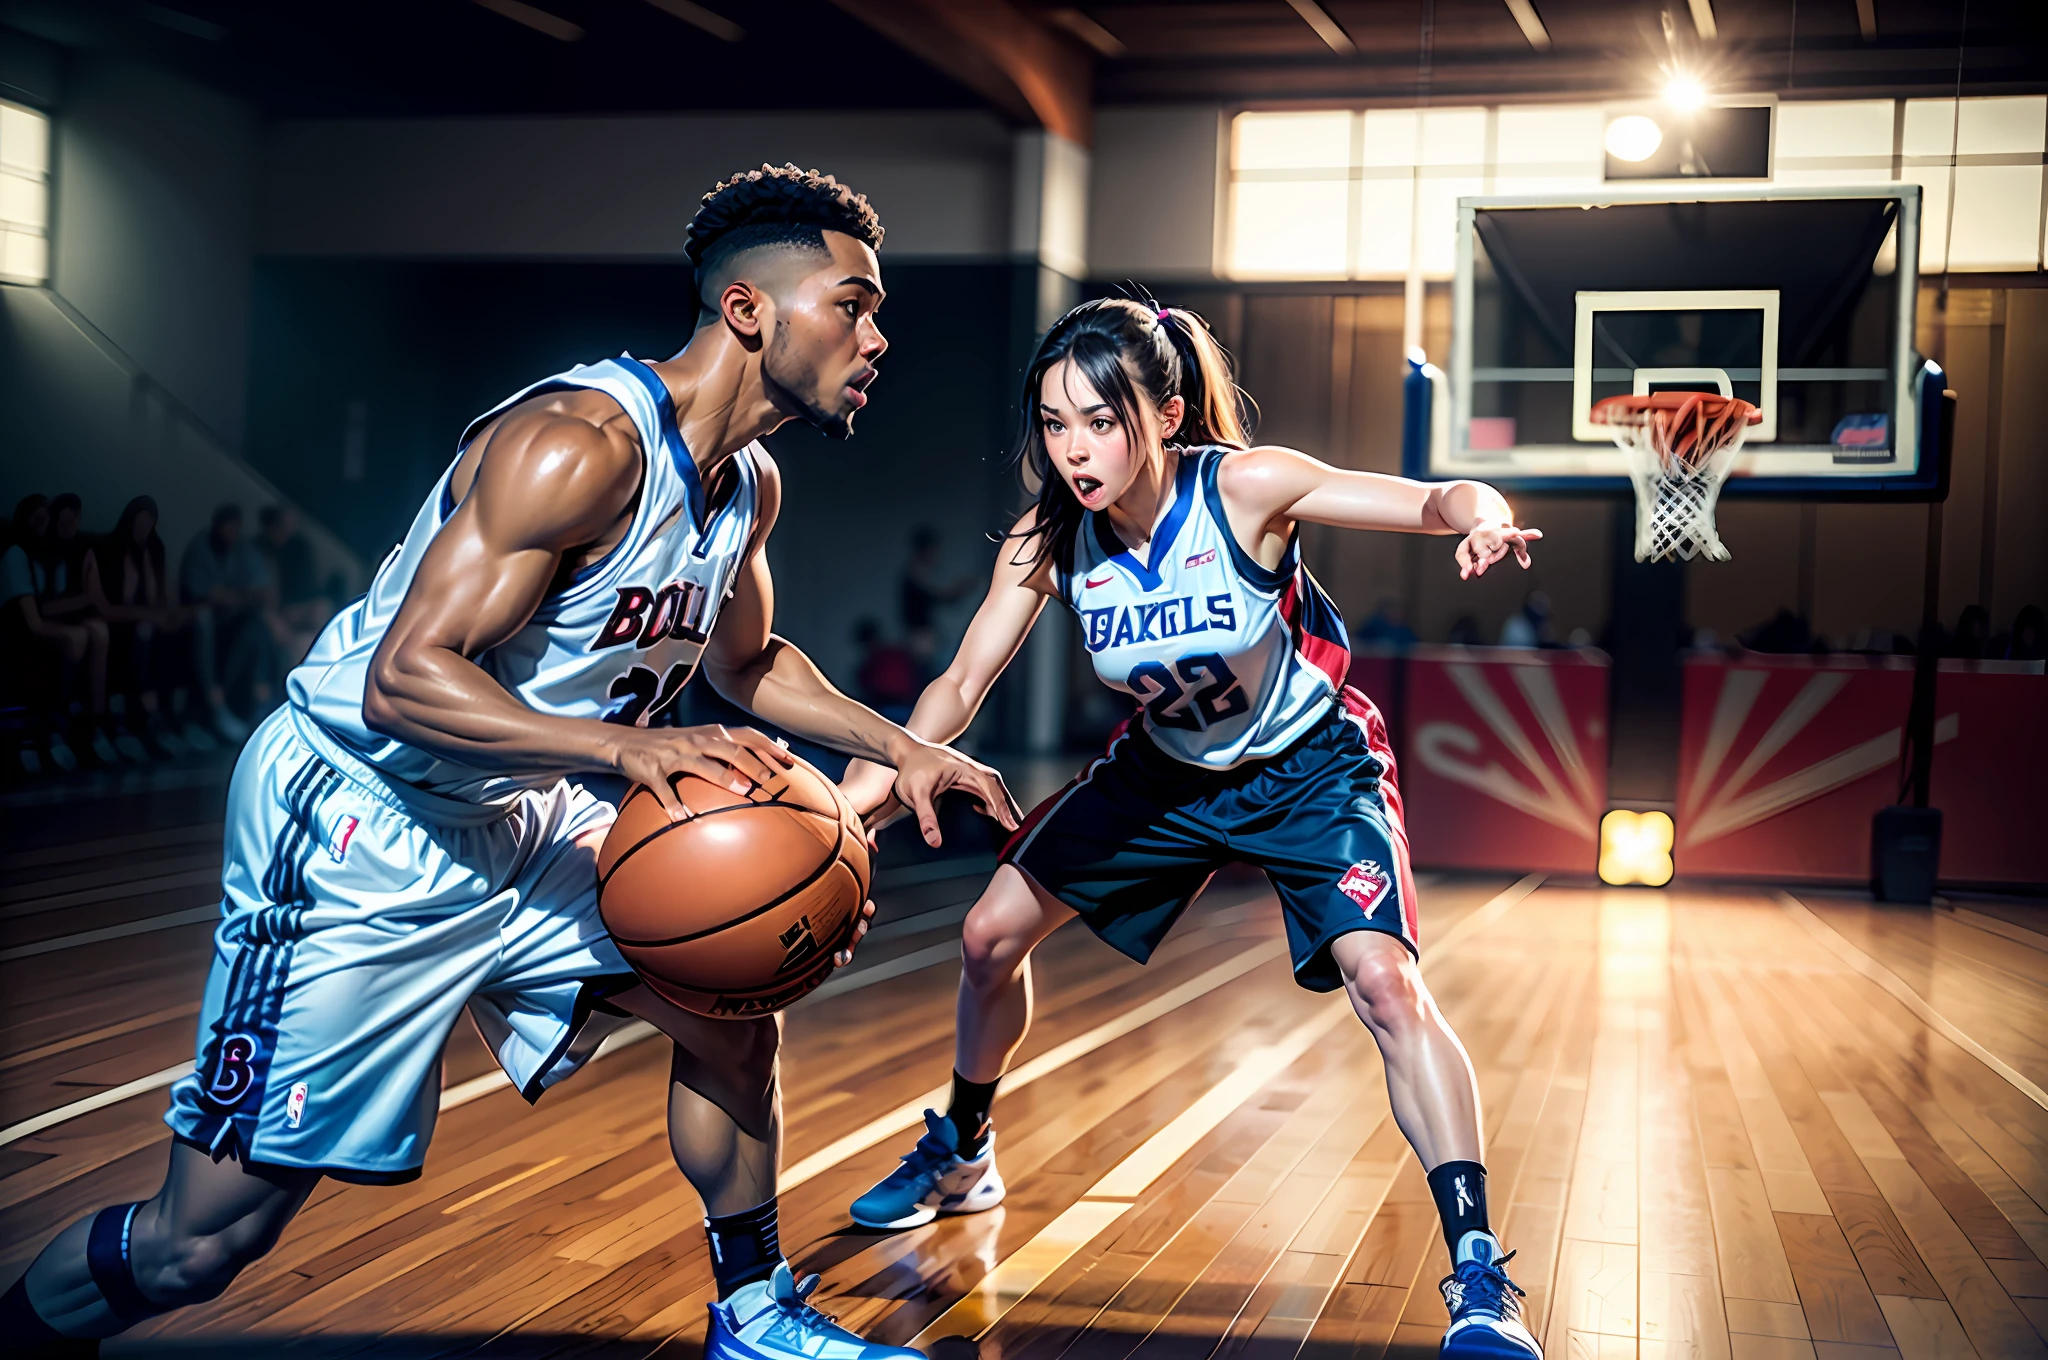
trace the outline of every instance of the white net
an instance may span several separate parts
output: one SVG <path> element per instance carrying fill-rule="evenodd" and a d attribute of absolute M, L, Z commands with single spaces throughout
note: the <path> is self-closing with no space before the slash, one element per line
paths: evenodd
<path fill-rule="evenodd" d="M 1754 408 L 1740 401 L 1670 403 L 1619 398 L 1600 403 L 1592 418 L 1605 425 L 1624 454 L 1638 502 L 1635 560 L 1728 560 L 1731 555 L 1717 533 L 1713 512 L 1754 414 Z"/>

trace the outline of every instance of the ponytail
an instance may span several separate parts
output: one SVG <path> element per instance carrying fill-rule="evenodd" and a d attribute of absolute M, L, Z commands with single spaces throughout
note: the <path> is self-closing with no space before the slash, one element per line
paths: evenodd
<path fill-rule="evenodd" d="M 1249 445 L 1250 399 L 1236 384 L 1231 360 L 1200 315 L 1187 309 L 1162 307 L 1156 315 L 1181 361 L 1178 390 L 1186 409 L 1176 441 L 1188 445 L 1224 445 L 1242 448 Z"/>
<path fill-rule="evenodd" d="M 1015 455 L 1040 483 L 1030 527 L 1008 536 L 1037 541 L 1025 560 L 1034 566 L 1049 556 L 1062 574 L 1072 572 L 1075 540 L 1084 515 L 1047 453 L 1038 407 L 1044 374 L 1070 359 L 1129 430 L 1139 428 L 1136 407 L 1141 397 L 1157 409 L 1178 395 L 1186 409 L 1171 442 L 1189 446 L 1220 445 L 1246 447 L 1252 406 L 1234 380 L 1230 359 L 1197 312 L 1111 297 L 1083 303 L 1062 316 L 1043 337 L 1023 380 Z"/>

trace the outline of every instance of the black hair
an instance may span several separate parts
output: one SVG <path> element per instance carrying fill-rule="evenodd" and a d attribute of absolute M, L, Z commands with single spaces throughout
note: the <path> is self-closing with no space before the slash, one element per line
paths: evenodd
<path fill-rule="evenodd" d="M 116 603 L 138 603 L 121 598 L 124 577 L 123 566 L 132 557 L 146 557 L 160 594 L 166 590 L 165 567 L 166 551 L 160 532 L 161 517 L 157 503 L 148 495 L 135 496 L 123 509 L 113 532 L 101 540 L 96 548 L 103 590 Z M 135 522 L 146 512 L 154 520 L 149 536 L 140 546 L 132 541 Z M 146 600 L 139 603 L 156 604 L 158 600 Z"/>
<path fill-rule="evenodd" d="M 879 251 L 885 232 L 868 201 L 832 177 L 791 163 L 738 173 L 714 187 L 703 199 L 686 232 L 685 255 L 696 268 L 699 284 L 735 255 L 764 246 L 782 245 L 825 253 L 824 231 L 839 231 Z"/>
<path fill-rule="evenodd" d="M 47 508 L 49 498 L 37 492 L 19 498 L 13 511 L 8 532 L 8 546 L 19 546 L 30 559 L 40 561 L 44 548 L 41 537 L 33 531 L 32 522 L 36 513 Z"/>
<path fill-rule="evenodd" d="M 1016 536 L 1039 542 L 1026 560 L 1035 565 L 1050 554 L 1059 572 L 1070 573 L 1083 512 L 1047 452 L 1039 406 L 1044 375 L 1069 359 L 1105 401 L 1126 431 L 1139 431 L 1138 391 L 1157 409 L 1176 395 L 1182 398 L 1186 409 L 1172 442 L 1189 447 L 1220 445 L 1242 448 L 1248 444 L 1249 400 L 1235 383 L 1230 358 L 1197 312 L 1127 298 L 1106 298 L 1083 303 L 1063 315 L 1041 340 L 1023 381 L 1015 456 L 1040 482 L 1032 524 Z"/>

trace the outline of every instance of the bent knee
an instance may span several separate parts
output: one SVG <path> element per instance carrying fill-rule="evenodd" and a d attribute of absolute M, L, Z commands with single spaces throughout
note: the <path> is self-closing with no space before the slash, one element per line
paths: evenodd
<path fill-rule="evenodd" d="M 1432 1002 L 1417 963 L 1405 947 L 1391 937 L 1373 936 L 1365 947 L 1334 951 L 1347 990 L 1375 1021 L 1391 1027 L 1421 1019 Z"/>
<path fill-rule="evenodd" d="M 1014 976 L 1027 957 L 1034 942 L 1029 932 L 1019 930 L 997 910 L 984 911 L 978 906 L 964 922 L 962 937 L 963 974 L 970 986 L 980 988 L 1002 984 Z"/>
<path fill-rule="evenodd" d="M 178 1235 L 148 1247 L 138 1242 L 134 1262 L 137 1283 L 148 1300 L 169 1307 L 183 1307 L 220 1297 L 244 1269 L 267 1253 L 276 1240 L 277 1231 L 266 1224 L 243 1220 L 218 1233 Z"/>

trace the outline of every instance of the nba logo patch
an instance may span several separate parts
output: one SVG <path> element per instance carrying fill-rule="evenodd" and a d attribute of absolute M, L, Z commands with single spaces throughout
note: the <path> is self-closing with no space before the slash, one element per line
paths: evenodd
<path fill-rule="evenodd" d="M 344 816 L 337 825 L 335 833 L 329 845 L 330 857 L 337 863 L 343 863 L 351 839 L 359 824 L 359 819 L 354 816 Z"/>
<path fill-rule="evenodd" d="M 1189 556 L 1184 563 L 1184 569 L 1194 568 L 1212 563 L 1216 560 L 1216 550 L 1212 548 L 1206 551 Z"/>
<path fill-rule="evenodd" d="M 298 1128 L 301 1124 L 308 1093 L 308 1085 L 304 1081 L 293 1085 L 288 1095 L 285 1110 L 286 1121 L 291 1128 Z"/>
<path fill-rule="evenodd" d="M 1365 915 L 1370 918 L 1387 894 L 1391 885 L 1390 878 L 1376 861 L 1369 860 L 1355 864 L 1346 870 L 1337 886 L 1340 891 L 1360 905 Z"/>

